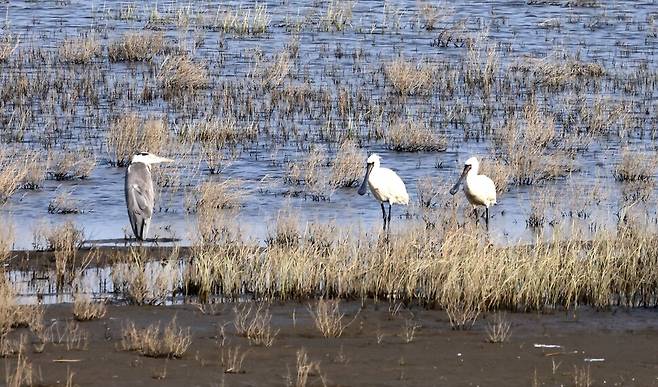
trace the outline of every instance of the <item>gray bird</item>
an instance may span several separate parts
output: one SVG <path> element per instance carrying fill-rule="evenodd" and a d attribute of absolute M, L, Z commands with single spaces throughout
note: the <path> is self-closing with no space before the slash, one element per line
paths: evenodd
<path fill-rule="evenodd" d="M 129 218 L 134 235 L 139 240 L 145 240 L 147 236 L 153 212 L 155 195 L 151 173 L 151 165 L 166 162 L 173 162 L 174 160 L 157 156 L 146 152 L 141 152 L 132 157 L 131 162 L 126 171 L 125 182 L 125 196 Z"/>

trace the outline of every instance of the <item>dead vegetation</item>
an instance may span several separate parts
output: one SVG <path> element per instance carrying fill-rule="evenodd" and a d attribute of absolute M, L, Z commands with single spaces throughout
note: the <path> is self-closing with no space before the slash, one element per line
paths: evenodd
<path fill-rule="evenodd" d="M 88 64 L 101 55 L 102 50 L 99 38 L 94 34 L 88 34 L 90 35 L 80 38 L 66 39 L 59 48 L 59 56 L 62 61 L 67 63 L 82 64 Z"/>
<path fill-rule="evenodd" d="M 95 168 L 96 166 L 96 159 L 94 155 L 90 153 L 81 151 L 77 152 L 68 151 L 49 155 L 48 166 L 48 175 L 58 181 L 88 178 Z"/>
<path fill-rule="evenodd" d="M 628 150 L 624 150 L 621 154 L 621 158 L 619 164 L 615 167 L 614 176 L 616 180 L 624 182 L 649 182 L 653 180 L 654 176 L 654 168 L 656 157 L 645 153 L 635 152 Z"/>
<path fill-rule="evenodd" d="M 119 167 L 127 166 L 130 162 L 133 155 L 138 152 L 147 151 L 156 154 L 161 155 L 169 141 L 169 129 L 167 123 L 164 119 L 151 117 L 144 119 L 135 112 L 130 112 L 118 116 L 112 123 L 109 129 L 107 139 L 107 145 L 110 155 L 111 163 Z"/>
<path fill-rule="evenodd" d="M 207 70 L 202 64 L 196 63 L 186 56 L 167 56 L 160 66 L 158 74 L 158 80 L 160 85 L 163 89 L 165 98 L 167 98 L 200 89 L 207 88 L 210 82 Z"/>
<path fill-rule="evenodd" d="M 397 151 L 412 152 L 424 151 L 433 152 L 445 151 L 447 148 L 447 138 L 436 133 L 434 129 L 427 124 L 413 120 L 404 120 L 392 124 L 387 133 L 386 138 L 386 142 L 389 149 Z"/>
<path fill-rule="evenodd" d="M 102 318 L 106 315 L 107 309 L 104 303 L 100 302 L 93 302 L 87 295 L 79 294 L 75 297 L 73 312 L 74 318 L 78 321 L 87 321 L 94 320 Z"/>
<path fill-rule="evenodd" d="M 185 329 L 178 327 L 175 316 L 164 329 L 162 333 L 160 331 L 160 324 L 152 324 L 143 329 L 137 329 L 133 321 L 128 321 L 122 332 L 121 348 L 126 351 L 134 351 L 143 356 L 159 358 L 181 358 L 186 352 L 191 343 L 191 337 L 189 328 Z"/>
<path fill-rule="evenodd" d="M 110 60 L 114 62 L 125 61 L 152 61 L 156 55 L 165 52 L 166 46 L 164 36 L 160 33 L 138 32 L 128 32 L 120 38 L 113 42 L 108 47 L 108 55 Z"/>
<path fill-rule="evenodd" d="M 271 323 L 272 316 L 267 306 L 261 304 L 254 310 L 253 305 L 246 306 L 246 305 L 234 307 L 235 318 L 233 323 L 237 333 L 240 336 L 246 337 L 252 345 L 270 347 L 273 343 L 280 330 L 272 330 Z"/>
<path fill-rule="evenodd" d="M 384 74 L 396 93 L 403 96 L 410 95 L 421 95 L 430 94 L 435 86 L 435 79 L 436 67 L 428 63 L 424 63 L 416 64 L 403 58 L 399 58 L 384 65 Z"/>
<path fill-rule="evenodd" d="M 361 150 L 355 142 L 351 141 L 345 141 L 340 146 L 331 167 L 330 184 L 335 187 L 351 187 L 355 185 L 360 181 L 366 156 L 365 152 Z"/>

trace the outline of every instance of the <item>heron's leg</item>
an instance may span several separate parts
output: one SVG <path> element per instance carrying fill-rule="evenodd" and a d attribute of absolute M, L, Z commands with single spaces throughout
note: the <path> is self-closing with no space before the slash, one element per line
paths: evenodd
<path fill-rule="evenodd" d="M 487 205 L 485 208 L 485 215 L 486 213 L 485 221 L 486 227 L 488 230 L 489 218 L 489 209 Z"/>
<path fill-rule="evenodd" d="M 473 206 L 473 211 L 475 218 L 476 224 L 480 223 L 479 222 L 479 218 L 478 216 L 477 207 L 475 206 Z"/>
<path fill-rule="evenodd" d="M 380 203 L 383 215 L 383 229 L 386 230 L 386 225 L 387 221 L 386 218 L 386 212 L 385 207 L 383 203 L 384 202 Z"/>

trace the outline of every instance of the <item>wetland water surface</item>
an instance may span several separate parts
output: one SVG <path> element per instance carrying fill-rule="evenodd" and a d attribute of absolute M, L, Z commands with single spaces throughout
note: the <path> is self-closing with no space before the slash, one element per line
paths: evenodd
<path fill-rule="evenodd" d="M 313 153 L 320 149 L 324 160 L 315 167 L 324 180 L 341 141 L 350 138 L 369 152 L 380 152 L 385 166 L 395 169 L 406 183 L 411 196 L 410 208 L 394 208 L 393 229 L 423 218 L 419 187 L 431 177 L 430 205 L 440 211 L 450 200 L 445 194 L 471 154 L 512 166 L 516 153 L 531 153 L 526 147 L 497 140 L 511 114 L 519 116 L 531 98 L 554 124 L 551 144 L 528 156 L 534 164 L 557 163 L 555 169 L 531 172 L 533 184 L 508 184 L 492 212 L 491 237 L 499 245 L 534 239 L 528 220 L 539 213 L 542 227 L 575 227 L 585 233 L 615 226 L 621 208 L 632 207 L 643 221 L 655 223 L 654 167 L 648 168 L 650 189 L 644 201 L 625 203 L 628 188 L 613 177 L 624 148 L 631 154 L 654 154 L 657 120 L 656 51 L 658 47 L 655 1 L 586 2 L 585 8 L 571 2 L 451 2 L 437 7 L 431 2 L 278 2 L 172 3 L 20 2 L 6 3 L 5 35 L 17 42 L 16 50 L 1 67 L 4 87 L 2 112 L 3 138 L 8 148 L 37 151 L 45 164 L 46 155 L 73 152 L 75 157 L 95 159 L 95 168 L 84 180 L 46 180 L 38 190 L 18 190 L 0 210 L 3 221 L 14 225 L 17 249 L 31 249 L 34 231 L 40 224 L 73 221 L 89 239 L 111 239 L 130 234 L 123 196 L 124 169 L 113 166 L 113 151 L 108 145 L 108 131 L 118 115 L 133 111 L 143 116 L 164 117 L 170 138 L 160 152 L 177 159 L 175 164 L 161 168 L 163 176 L 151 236 L 182 238 L 185 245 L 195 238 L 195 215 L 186 199 L 203 180 L 240 179 L 242 202 L 238 217 L 243 232 L 263 241 L 282 208 L 304 221 L 330 221 L 377 231 L 381 222 L 378 204 L 370 197 L 358 197 L 355 187 L 343 188 L 328 184 L 309 187 L 303 176 L 290 176 L 295 164 L 306 166 Z M 163 34 L 169 53 L 185 53 L 208 70 L 208 87 L 168 98 L 158 77 L 167 55 L 158 53 L 150 61 L 130 62 L 108 59 L 108 46 L 129 32 Z M 211 164 L 201 145 L 185 136 L 191 127 L 215 118 L 234 122 L 239 131 L 253 124 L 258 134 L 217 150 L 221 173 L 210 175 Z M 447 139 L 446 152 L 395 152 L 388 134 L 396 122 L 408 120 L 428 126 L 434 135 Z M 399 95 L 384 67 L 397 58 L 436 67 L 425 90 Z M 571 61 L 602 66 L 604 75 L 550 82 L 540 66 Z M 60 48 L 65 40 L 90 36 L 100 43 L 100 53 L 84 64 L 65 60 Z M 49 203 L 65 192 L 79 214 L 50 214 Z M 472 73 L 490 63 L 491 86 L 469 80 Z M 25 96 L 12 100 L 16 80 L 24 75 L 31 86 Z M 256 11 L 264 6 L 264 21 L 256 20 Z M 242 31 L 235 15 L 244 18 L 247 28 Z M 582 145 L 570 149 L 565 138 Z M 282 72 L 267 66 L 281 62 Z M 260 22 L 267 26 L 264 33 L 256 29 Z M 455 200 L 466 209 L 461 194 Z M 519 70 L 531 58 L 529 69 Z"/>

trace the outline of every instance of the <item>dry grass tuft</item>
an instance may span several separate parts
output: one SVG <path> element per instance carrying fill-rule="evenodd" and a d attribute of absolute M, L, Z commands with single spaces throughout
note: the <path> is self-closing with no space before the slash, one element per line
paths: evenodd
<path fill-rule="evenodd" d="M 160 358 L 180 358 L 184 355 L 191 343 L 191 337 L 189 327 L 185 330 L 179 327 L 176 322 L 176 316 L 171 321 L 165 328 L 162 334 L 160 332 L 160 324 L 152 324 L 144 329 L 137 329 L 133 321 L 129 321 L 122 331 L 122 335 L 121 346 L 123 350 L 138 352 L 141 356 Z"/>
<path fill-rule="evenodd" d="M 166 47 L 164 37 L 161 33 L 128 32 L 121 38 L 111 43 L 108 47 L 108 56 L 112 62 L 127 61 L 151 61 L 157 55 L 166 51 Z"/>
<path fill-rule="evenodd" d="M 19 188 L 36 188 L 40 185 L 44 178 L 44 165 L 34 152 L 15 150 L 0 148 L 0 205 L 4 204 Z"/>
<path fill-rule="evenodd" d="M 49 171 L 48 174 L 57 181 L 77 179 L 84 179 L 90 176 L 96 165 L 96 158 L 92 153 L 76 151 L 76 152 L 67 151 L 67 152 L 49 154 L 48 167 Z"/>
<path fill-rule="evenodd" d="M 340 302 L 339 300 L 319 300 L 314 309 L 309 305 L 308 309 L 315 322 L 315 326 L 320 330 L 324 337 L 340 337 L 347 326 L 343 323 L 344 314 L 340 312 L 339 306 Z"/>
<path fill-rule="evenodd" d="M 496 146 L 496 152 L 502 160 L 496 163 L 501 179 L 508 174 L 510 183 L 522 185 L 531 185 L 543 180 L 555 179 L 565 175 L 571 170 L 570 161 L 566 153 L 556 149 L 556 132 L 554 118 L 540 111 L 536 103 L 531 102 L 524 107 L 522 120 L 518 120 L 513 116 L 506 125 L 498 130 L 494 139 Z"/>
<path fill-rule="evenodd" d="M 106 314 L 107 308 L 104 303 L 100 302 L 92 302 L 88 295 L 79 294 L 75 298 L 73 312 L 74 316 L 77 321 L 87 321 L 99 319 L 103 318 Z"/>
<path fill-rule="evenodd" d="M 331 171 L 330 184 L 335 187 L 351 187 L 357 184 L 362 177 L 364 164 L 366 157 L 365 152 L 354 142 L 349 140 L 342 143 L 332 164 Z"/>
<path fill-rule="evenodd" d="M 113 268 L 112 275 L 115 291 L 121 292 L 128 302 L 135 305 L 159 305 L 164 304 L 173 291 L 175 279 L 179 277 L 178 258 L 178 250 L 174 249 L 169 257 L 161 262 L 150 263 L 148 260 L 149 256 L 148 251 L 141 248 L 131 248 L 129 261 L 117 264 Z"/>
<path fill-rule="evenodd" d="M 401 120 L 391 125 L 386 136 L 386 142 L 389 149 L 397 151 L 413 152 L 424 151 L 433 151 L 435 152 L 447 150 L 447 139 L 443 136 L 436 134 L 429 125 L 413 120 Z"/>
<path fill-rule="evenodd" d="M 326 31 L 333 29 L 338 31 L 342 31 L 351 24 L 352 16 L 352 10 L 356 1 L 346 0 L 331 0 L 328 5 L 326 12 L 322 20 L 322 25 Z"/>
<path fill-rule="evenodd" d="M 20 42 L 19 38 L 11 35 L 5 34 L 0 39 L 0 63 L 7 62 L 11 56 L 16 50 L 18 47 Z"/>
<path fill-rule="evenodd" d="M 246 198 L 247 191 L 243 188 L 244 182 L 237 179 L 228 179 L 220 182 L 212 181 L 202 183 L 196 190 L 195 194 L 188 197 L 186 206 L 189 212 L 196 212 L 200 216 L 208 220 L 212 218 L 213 213 L 219 210 L 240 208 Z"/>
<path fill-rule="evenodd" d="M 221 349 L 220 358 L 220 364 L 222 367 L 224 373 L 234 374 L 238 374 L 245 373 L 243 366 L 244 360 L 248 352 L 241 352 L 239 346 L 227 349 L 223 348 Z"/>
<path fill-rule="evenodd" d="M 158 74 L 158 80 L 165 93 L 165 98 L 200 89 L 207 88 L 210 82 L 208 72 L 205 66 L 194 62 L 186 56 L 168 56 L 160 66 Z"/>
<path fill-rule="evenodd" d="M 109 129 L 107 137 L 107 144 L 110 154 L 111 163 L 120 167 L 127 166 L 130 162 L 133 155 L 138 152 L 143 151 L 147 151 L 156 154 L 161 155 L 169 142 L 169 129 L 166 121 L 161 118 L 154 118 L 142 119 L 137 113 L 131 112 L 118 116 L 112 123 Z"/>
<path fill-rule="evenodd" d="M 287 164 L 284 179 L 286 183 L 294 185 L 303 186 L 303 190 L 291 191 L 291 195 L 296 196 L 302 193 L 311 197 L 313 201 L 329 200 L 336 187 L 332 186 L 327 165 L 328 165 L 326 152 L 320 146 L 313 146 L 307 154 L 300 156 L 298 160 Z"/>
<path fill-rule="evenodd" d="M 503 343 L 508 341 L 511 335 L 511 322 L 507 320 L 505 314 L 498 313 L 494 316 L 493 321 L 490 321 L 486 329 L 488 338 L 488 342 L 493 343 Z"/>
<path fill-rule="evenodd" d="M 581 61 L 577 59 L 555 53 L 542 59 L 534 58 L 525 58 L 512 66 L 512 70 L 516 70 L 533 75 L 537 82 L 541 85 L 553 88 L 560 87 L 582 78 L 597 78 L 601 77 L 605 74 L 605 70 L 602 65 L 595 63 L 589 63 Z"/>
<path fill-rule="evenodd" d="M 235 8 L 224 8 L 220 7 L 213 18 L 209 23 L 210 27 L 216 30 L 220 30 L 226 33 L 232 33 L 238 35 L 256 35 L 266 33 L 268 29 L 271 19 L 268 13 L 267 4 L 255 4 L 254 8 L 243 8 L 242 6 Z"/>
<path fill-rule="evenodd" d="M 58 289 L 62 288 L 65 282 L 69 282 L 73 280 L 72 273 L 76 263 L 77 252 L 81 247 L 85 239 L 84 232 L 76 227 L 72 221 L 68 221 L 62 224 L 40 227 L 35 230 L 34 243 L 35 248 L 46 248 L 54 252 L 55 268 Z"/>
<path fill-rule="evenodd" d="M 263 72 L 261 81 L 264 86 L 270 88 L 275 88 L 282 85 L 290 73 L 293 61 L 289 52 L 284 50 L 278 53 L 272 61 L 272 64 L 266 67 Z"/>
<path fill-rule="evenodd" d="M 15 369 L 12 369 L 5 364 L 5 382 L 7 387 L 12 387 L 33 386 L 33 366 L 22 351 L 19 351 Z"/>
<path fill-rule="evenodd" d="M 621 160 L 614 170 L 614 176 L 617 181 L 626 182 L 650 182 L 654 177 L 654 167 L 656 159 L 654 155 L 645 154 L 626 150 L 624 150 L 621 155 Z"/>
<path fill-rule="evenodd" d="M 6 260 L 10 257 L 13 246 L 15 239 L 15 231 L 12 223 L 4 221 L 0 226 L 0 267 L 4 264 Z"/>
<path fill-rule="evenodd" d="M 313 361 L 309 360 L 307 351 L 303 348 L 302 348 L 297 351 L 297 364 L 296 362 L 297 370 L 295 379 L 293 383 L 292 377 L 288 374 L 287 386 L 304 387 L 308 385 L 309 379 L 312 375 L 320 375 L 322 378 L 319 361 Z M 326 386 L 326 382 L 323 377 L 322 384 Z"/>
<path fill-rule="evenodd" d="M 436 67 L 428 63 L 419 64 L 415 64 L 402 58 L 399 58 L 384 65 L 384 73 L 386 78 L 394 89 L 400 95 L 424 95 L 429 94 L 433 91 L 435 84 Z"/>
<path fill-rule="evenodd" d="M 235 318 L 234 325 L 239 336 L 246 337 L 252 345 L 271 347 L 280 330 L 274 331 L 271 326 L 272 315 L 264 304 L 260 304 L 256 309 L 252 316 L 253 309 L 252 305 L 239 307 L 239 306 L 234 307 Z"/>
<path fill-rule="evenodd" d="M 93 62 L 91 61 L 100 56 L 102 52 L 101 44 L 98 38 L 95 34 L 89 34 L 88 36 L 80 38 L 68 39 L 64 40 L 58 51 L 60 59 L 64 62 L 79 64 L 87 64 Z"/>
<path fill-rule="evenodd" d="M 78 205 L 78 202 L 72 197 L 72 193 L 65 191 L 61 191 L 56 197 L 49 202 L 48 208 L 48 212 L 52 214 L 77 214 L 83 212 Z"/>

